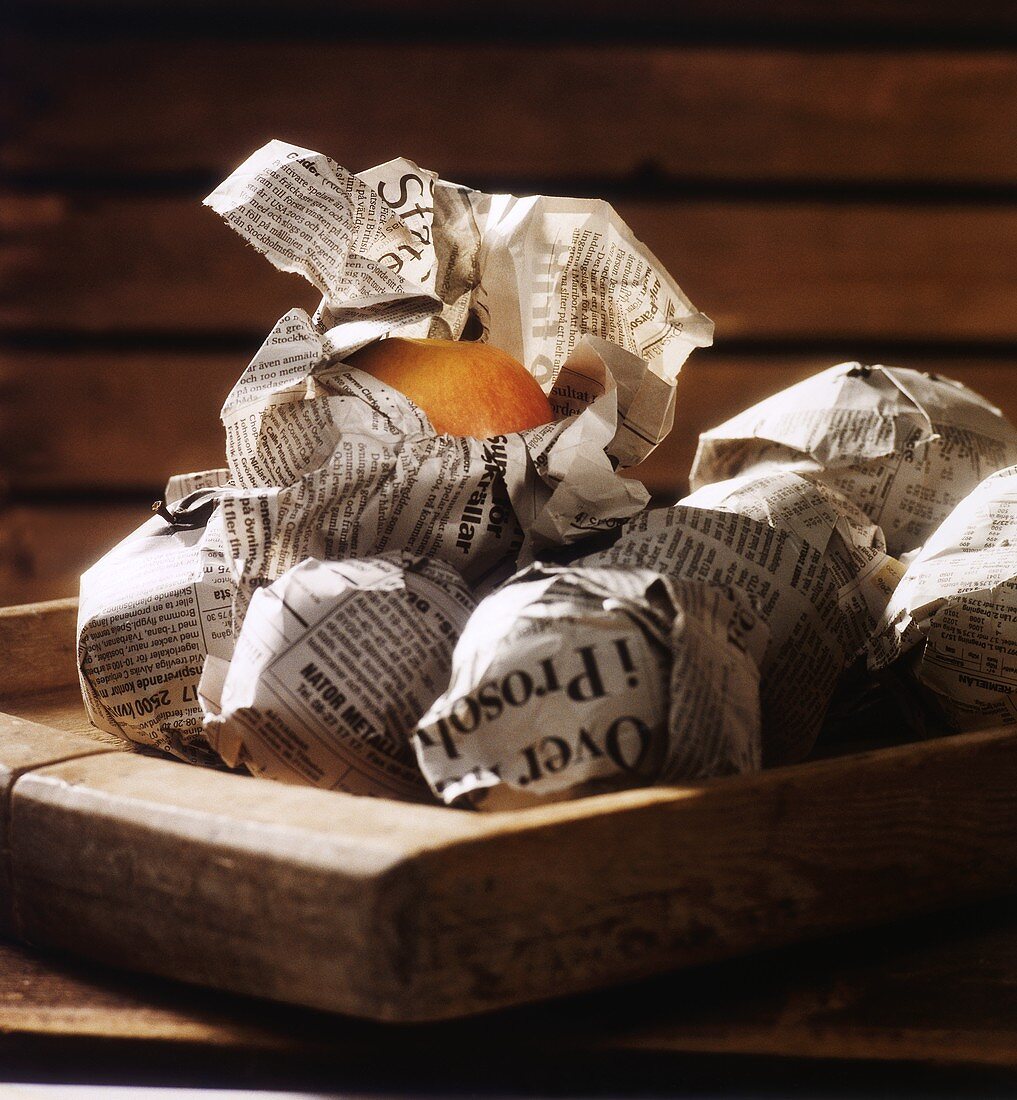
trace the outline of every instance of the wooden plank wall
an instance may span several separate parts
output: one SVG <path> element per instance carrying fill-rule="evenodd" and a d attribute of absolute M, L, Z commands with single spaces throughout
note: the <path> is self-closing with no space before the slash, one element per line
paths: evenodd
<path fill-rule="evenodd" d="M 1017 11 L 1009 4 L 854 0 L 831 6 L 815 0 L 703 0 L 676 6 L 549 0 L 481 10 L 463 0 L 393 0 L 387 5 L 221 0 L 213 12 L 196 1 L 41 0 L 6 5 L 0 60 L 0 605 L 73 594 L 81 569 L 144 518 L 168 473 L 220 464 L 222 440 L 217 414 L 221 400 L 278 314 L 314 299 L 299 279 L 277 273 L 229 232 L 199 201 L 231 168 L 270 136 L 316 148 L 357 169 L 403 153 L 451 178 L 487 188 L 607 196 L 718 326 L 716 346 L 694 356 L 682 378 L 676 432 L 644 468 L 646 482 L 660 493 L 680 492 L 699 431 L 814 370 L 851 358 L 934 369 L 975 385 L 1017 419 Z"/>

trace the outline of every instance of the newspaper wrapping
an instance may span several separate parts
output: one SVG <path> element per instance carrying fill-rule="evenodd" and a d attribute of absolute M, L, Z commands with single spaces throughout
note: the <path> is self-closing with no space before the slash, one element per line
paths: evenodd
<path fill-rule="evenodd" d="M 420 721 L 414 739 L 420 766 L 435 793 L 449 804 L 465 797 L 480 809 L 500 809 L 651 783 L 668 783 L 759 769 L 759 665 L 769 632 L 747 602 L 724 587 L 672 581 L 648 570 L 536 566 L 526 569 L 480 603 L 455 648 L 451 684 Z"/>
<path fill-rule="evenodd" d="M 701 436 L 691 475 L 692 488 L 742 474 L 789 467 L 827 484 L 858 505 L 885 533 L 888 553 L 901 559 L 918 549 L 955 506 L 988 474 L 1017 461 L 1017 432 L 994 406 L 960 383 L 914 370 L 847 363 L 828 369 L 769 398 Z"/>
<path fill-rule="evenodd" d="M 202 735 L 197 687 L 206 653 L 228 660 L 233 648 L 232 614 L 235 586 L 212 518 L 225 471 L 175 476 L 166 487 L 164 507 L 82 575 L 77 631 L 77 660 L 83 697 L 89 718 L 98 728 L 138 744 L 154 747 L 194 763 L 220 763 Z"/>
<path fill-rule="evenodd" d="M 848 663 L 844 617 L 840 607 L 838 583 L 822 552 L 778 520 L 765 521 L 721 510 L 680 505 L 648 510 L 625 524 L 613 545 L 577 559 L 574 565 L 632 567 L 654 570 L 674 580 L 708 582 L 726 586 L 747 597 L 769 629 L 770 641 L 760 666 L 763 764 L 772 765 L 801 760 L 811 751 L 839 677 Z"/>
<path fill-rule="evenodd" d="M 230 766 L 243 765 L 255 775 L 358 794 L 417 800 L 431 800 L 408 737 L 417 720 L 448 683 L 453 647 L 476 602 L 454 569 L 436 560 L 398 553 L 368 559 L 337 562 L 306 560 L 254 595 L 231 662 L 210 656 L 199 686 L 208 740 Z"/>
<path fill-rule="evenodd" d="M 883 670 L 904 656 L 904 664 L 948 725 L 961 731 L 1017 722 L 1017 465 L 990 475 L 952 512 L 909 565 L 886 610 L 880 630 L 870 648 L 870 668 Z"/>
<path fill-rule="evenodd" d="M 296 308 L 282 317 L 223 406 L 228 464 L 238 489 L 223 501 L 222 532 L 240 588 L 237 622 L 251 593 L 307 556 L 345 559 L 397 548 L 440 557 L 483 591 L 512 572 L 521 550 L 526 561 L 541 547 L 579 539 L 637 513 L 649 499 L 640 483 L 619 477 L 615 468 L 639 463 L 672 427 L 676 376 L 692 348 L 711 343 L 712 327 L 605 202 L 486 194 L 445 182 L 403 158 L 355 176 L 319 153 L 272 141 L 247 161 L 205 201 L 279 269 L 301 273 L 324 295 L 313 317 Z M 547 426 L 483 441 L 438 436 L 422 411 L 400 393 L 343 362 L 353 351 L 390 334 L 462 338 L 471 329 L 525 364 L 549 395 L 557 420 Z"/>
<path fill-rule="evenodd" d="M 702 486 L 678 503 L 682 505 L 737 513 L 786 529 L 820 551 L 838 586 L 838 599 L 843 616 L 845 643 L 849 658 L 862 655 L 905 569 L 901 563 L 886 553 L 883 531 L 856 505 L 830 487 L 787 469 L 770 473 L 751 474 Z"/>

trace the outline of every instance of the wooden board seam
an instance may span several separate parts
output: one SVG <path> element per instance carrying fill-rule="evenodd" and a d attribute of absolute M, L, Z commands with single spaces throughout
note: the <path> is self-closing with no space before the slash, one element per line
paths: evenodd
<path fill-rule="evenodd" d="M 8 823 L 6 834 L 0 838 L 0 859 L 3 863 L 3 872 L 0 876 L 0 880 L 13 883 L 13 837 L 14 825 L 13 804 L 16 789 L 24 778 L 34 772 L 49 766 L 87 757 L 103 755 L 116 750 L 96 744 L 94 748 L 84 748 L 80 751 L 64 752 L 53 759 L 28 765 L 14 770 L 13 780 L 4 792 L 4 805 L 0 818 Z M 18 891 L 12 888 L 8 909 L 12 930 L 19 939 L 29 942 L 29 938 L 25 934 L 18 910 Z M 0 711 L 0 724 L 6 718 L 15 718 Z M 39 726 L 43 731 L 49 727 Z"/>

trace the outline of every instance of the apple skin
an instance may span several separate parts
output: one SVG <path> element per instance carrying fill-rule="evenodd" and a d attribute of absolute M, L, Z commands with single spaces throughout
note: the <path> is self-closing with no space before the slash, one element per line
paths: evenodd
<path fill-rule="evenodd" d="M 487 343 L 390 337 L 367 346 L 346 358 L 347 363 L 400 391 L 424 411 L 437 433 L 484 439 L 545 424 L 555 419 L 550 403 L 537 382 L 516 359 Z"/>

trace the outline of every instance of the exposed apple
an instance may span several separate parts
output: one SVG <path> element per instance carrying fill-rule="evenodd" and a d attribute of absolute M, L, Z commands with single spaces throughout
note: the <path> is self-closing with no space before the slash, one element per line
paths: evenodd
<path fill-rule="evenodd" d="M 481 439 L 538 426 L 555 419 L 549 401 L 532 375 L 515 358 L 487 343 L 420 338 L 393 337 L 370 344 L 347 358 L 348 363 L 403 393 L 426 413 L 437 433 Z"/>

